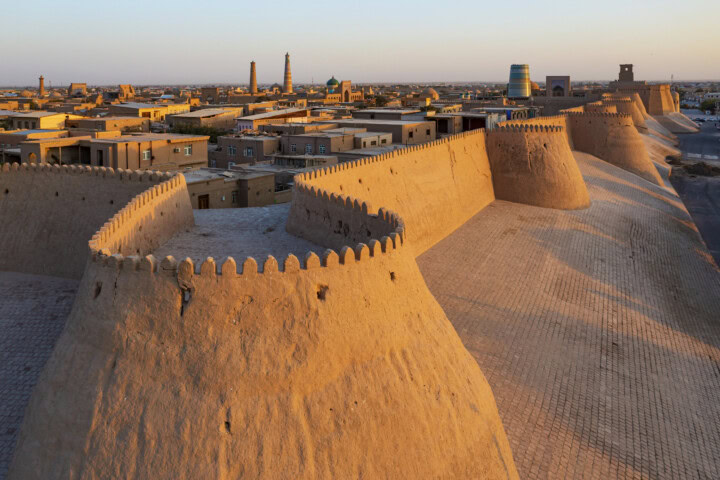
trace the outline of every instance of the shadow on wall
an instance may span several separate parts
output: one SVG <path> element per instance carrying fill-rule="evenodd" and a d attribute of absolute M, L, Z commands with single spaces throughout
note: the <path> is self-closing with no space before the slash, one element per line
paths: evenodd
<path fill-rule="evenodd" d="M 43 164 L 12 164 L 4 163 L 0 175 L 0 223 L 3 227 L 0 231 L 0 243 L 3 247 L 0 257 L 0 270 L 64 277 L 78 279 L 82 276 L 90 251 L 87 247 L 88 240 L 110 218 L 133 199 L 155 185 L 168 179 L 169 175 L 156 172 L 135 172 L 80 166 L 62 166 Z M 162 240 L 162 236 L 157 236 L 156 242 Z M 157 219 L 147 219 L 153 223 Z"/>

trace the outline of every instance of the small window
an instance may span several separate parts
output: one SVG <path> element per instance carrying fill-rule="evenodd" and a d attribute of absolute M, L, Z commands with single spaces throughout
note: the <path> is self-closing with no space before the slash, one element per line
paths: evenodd
<path fill-rule="evenodd" d="M 326 146 L 324 145 L 319 145 L 319 147 L 318 149 L 320 154 L 325 154 L 326 152 Z"/>
<path fill-rule="evenodd" d="M 148 150 L 143 150 L 142 155 L 142 160 L 145 161 L 150 161 L 151 159 L 151 150 L 147 149 Z"/>
<path fill-rule="evenodd" d="M 229 146 L 228 147 L 228 156 L 235 156 L 236 154 L 236 147 L 231 145 Z"/>
<path fill-rule="evenodd" d="M 312 154 L 312 149 L 313 151 L 312 144 L 306 144 L 305 147 L 305 153 L 308 154 Z"/>
<path fill-rule="evenodd" d="M 232 198 L 232 202 L 233 204 L 237 204 L 238 203 L 239 195 L 239 191 L 232 191 L 231 198 Z"/>
<path fill-rule="evenodd" d="M 236 162 L 228 162 L 228 168 L 232 167 L 232 166 L 236 165 Z"/>
<path fill-rule="evenodd" d="M 381 144 L 386 144 L 386 139 L 381 139 Z"/>
<path fill-rule="evenodd" d="M 429 129 L 426 130 L 426 135 L 427 135 L 429 136 L 431 132 L 431 130 Z"/>
<path fill-rule="evenodd" d="M 186 145 L 184 148 L 184 154 L 185 156 L 189 156 L 192 155 L 192 145 Z"/>
<path fill-rule="evenodd" d="M 254 156 L 254 148 L 252 147 L 246 147 L 244 152 L 244 156 L 246 157 L 250 157 Z"/>
<path fill-rule="evenodd" d="M 297 151 L 296 144 L 291 144 L 290 147 L 290 151 L 294 153 Z"/>
<path fill-rule="evenodd" d="M 371 145 L 373 146 L 377 145 L 377 143 L 374 139 L 372 142 L 371 140 Z"/>
<path fill-rule="evenodd" d="M 413 133 L 414 133 L 413 131 L 409 131 L 408 136 L 409 138 L 413 138 Z"/>
<path fill-rule="evenodd" d="M 211 168 L 215 168 L 217 163 L 216 164 L 216 160 L 213 159 L 209 161 L 210 165 Z"/>

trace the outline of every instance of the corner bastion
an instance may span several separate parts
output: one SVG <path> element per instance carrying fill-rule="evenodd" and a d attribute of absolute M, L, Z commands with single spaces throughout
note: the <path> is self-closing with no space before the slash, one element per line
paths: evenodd
<path fill-rule="evenodd" d="M 563 111 L 560 115 L 502 122 L 499 126 L 508 127 L 539 126 L 559 127 L 563 132 L 570 149 L 588 153 L 635 174 L 658 185 L 662 185 L 662 181 L 645 148 L 642 138 L 634 124 L 630 114 L 585 111 L 586 105 Z M 590 110 L 599 108 L 595 102 Z M 618 107 L 614 103 L 612 107 Z"/>
<path fill-rule="evenodd" d="M 493 182 L 497 198 L 515 202 L 550 208 L 567 209 L 576 209 L 589 207 L 590 201 L 586 186 L 570 148 L 564 128 L 560 126 L 520 125 L 499 126 L 488 135 L 488 148 L 493 174 Z"/>

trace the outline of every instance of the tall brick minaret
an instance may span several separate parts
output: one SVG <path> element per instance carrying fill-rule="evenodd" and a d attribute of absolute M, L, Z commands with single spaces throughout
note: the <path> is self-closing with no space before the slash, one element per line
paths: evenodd
<path fill-rule="evenodd" d="M 293 93 L 292 84 L 291 70 L 290 65 L 290 58 L 289 53 L 286 53 L 285 60 L 285 69 L 284 78 L 283 93 L 289 94 Z"/>
<path fill-rule="evenodd" d="M 39 90 L 38 95 L 39 97 L 43 97 L 45 96 L 44 77 L 41 75 L 39 78 Z"/>
<path fill-rule="evenodd" d="M 250 93 L 253 94 L 257 94 L 258 92 L 256 73 L 256 65 L 255 61 L 251 61 L 250 68 Z"/>

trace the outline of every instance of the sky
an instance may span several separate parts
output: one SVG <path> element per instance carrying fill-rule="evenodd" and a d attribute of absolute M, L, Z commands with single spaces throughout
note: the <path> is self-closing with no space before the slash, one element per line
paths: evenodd
<path fill-rule="evenodd" d="M 570 75 L 573 80 L 615 80 L 621 63 L 633 63 L 637 80 L 699 80 L 720 79 L 720 0 L 531 1 L 401 0 L 210 1 L 162 0 L 87 1 L 73 0 L 0 0 L 4 40 L 0 53 L 0 86 L 36 86 L 38 75 L 44 75 L 47 85 L 66 85 L 72 82 L 85 82 L 91 85 L 134 84 L 247 84 L 251 59 L 256 61 L 259 84 L 282 83 L 285 52 L 290 52 L 294 83 L 325 83 L 331 76 L 356 83 L 377 82 L 506 82 L 511 63 L 528 63 L 533 81 L 544 81 L 546 75 Z"/>

